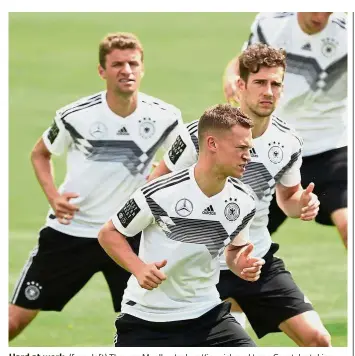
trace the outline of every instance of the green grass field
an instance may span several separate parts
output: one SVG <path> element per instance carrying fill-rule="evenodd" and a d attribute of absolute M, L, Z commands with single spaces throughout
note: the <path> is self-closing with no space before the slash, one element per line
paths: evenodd
<path fill-rule="evenodd" d="M 9 114 L 9 217 L 9 287 L 11 292 L 23 265 L 30 251 L 36 243 L 37 232 L 43 224 L 48 205 L 32 171 L 29 154 L 36 140 L 51 123 L 56 109 L 82 96 L 89 95 L 103 89 L 104 84 L 97 75 L 98 43 L 106 33 L 117 31 L 135 32 L 145 47 L 145 63 L 146 75 L 143 81 L 142 91 L 176 105 L 182 110 L 186 122 L 199 117 L 206 107 L 223 101 L 221 77 L 226 64 L 239 50 L 243 42 L 249 36 L 249 26 L 255 14 L 249 13 L 43 13 L 12 13 L 9 19 Z M 282 246 L 278 255 L 285 258 L 287 266 L 318 312 L 332 335 L 334 346 L 347 346 L 347 262 L 346 253 L 334 228 L 296 221 L 288 221 L 274 237 Z M 62 313 L 43 312 L 10 346 L 95 346 L 112 344 L 115 318 L 108 289 L 102 276 L 97 274 L 87 285 L 66 307 Z M 294 346 L 293 342 L 280 333 L 258 340 L 251 334 L 259 346 Z M 63 178 L 65 160 L 61 157 L 55 161 L 57 183 Z"/>

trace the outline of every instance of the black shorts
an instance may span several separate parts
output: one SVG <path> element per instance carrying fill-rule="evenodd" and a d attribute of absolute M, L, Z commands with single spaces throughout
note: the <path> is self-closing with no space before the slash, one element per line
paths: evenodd
<path fill-rule="evenodd" d="M 255 344 L 244 330 L 230 314 L 230 303 L 224 302 L 209 311 L 198 318 L 186 320 L 169 322 L 152 322 L 140 319 L 128 314 L 121 314 L 117 319 L 115 323 L 117 331 L 114 342 L 116 347 L 194 347 L 198 346 L 213 347 L 255 347 Z"/>
<path fill-rule="evenodd" d="M 318 196 L 320 203 L 320 207 L 319 212 L 315 220 L 319 223 L 325 225 L 333 225 L 330 215 L 336 210 L 347 207 L 347 147 L 343 147 L 311 156 L 303 157 L 303 162 L 301 168 L 302 185 L 305 189 L 309 183 L 314 182 L 315 186 L 314 193 Z M 268 229 L 272 235 L 287 217 L 278 206 L 275 195 L 270 205 Z"/>
<path fill-rule="evenodd" d="M 261 275 L 259 280 L 255 282 L 249 282 L 241 279 L 229 270 L 222 270 L 220 274 L 220 282 L 216 285 L 222 299 L 232 298 L 236 300 L 247 317 L 257 336 L 261 338 L 269 333 L 281 331 L 278 326 L 284 321 L 292 317 L 313 309 L 312 304 L 308 301 L 295 283 L 290 273 L 285 268 L 283 261 L 273 255 L 279 248 L 279 244 L 272 244 L 270 249 L 264 258 L 266 262 L 261 271 Z"/>
<path fill-rule="evenodd" d="M 40 231 L 38 244 L 32 252 L 22 271 L 12 296 L 11 303 L 27 309 L 37 309 L 51 311 L 60 311 L 75 294 L 79 292 L 95 273 L 102 272 L 108 284 L 111 294 L 115 312 L 120 311 L 122 298 L 130 273 L 119 266 L 110 258 L 102 248 L 96 238 L 75 237 L 60 232 L 49 227 L 45 227 Z M 127 239 L 138 254 L 140 235 Z"/>

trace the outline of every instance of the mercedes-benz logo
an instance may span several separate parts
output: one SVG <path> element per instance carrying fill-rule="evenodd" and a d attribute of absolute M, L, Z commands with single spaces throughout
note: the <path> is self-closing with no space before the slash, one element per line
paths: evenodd
<path fill-rule="evenodd" d="M 175 207 L 175 210 L 177 214 L 183 217 L 187 217 L 188 216 L 192 213 L 193 209 L 193 205 L 191 201 L 185 198 L 183 198 L 178 201 Z"/>
<path fill-rule="evenodd" d="M 90 134 L 95 138 L 101 138 L 105 136 L 107 131 L 107 127 L 102 123 L 100 122 L 96 122 L 92 124 L 90 128 Z"/>

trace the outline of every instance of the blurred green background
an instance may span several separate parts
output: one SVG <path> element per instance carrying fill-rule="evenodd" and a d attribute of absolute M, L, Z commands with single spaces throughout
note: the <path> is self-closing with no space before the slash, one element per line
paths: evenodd
<path fill-rule="evenodd" d="M 10 13 L 9 18 L 9 200 L 10 229 L 9 236 L 9 296 L 30 251 L 36 243 L 38 231 L 43 224 L 48 204 L 34 176 L 29 159 L 29 154 L 36 140 L 51 123 L 56 109 L 81 97 L 103 90 L 104 84 L 97 74 L 98 44 L 107 32 L 123 31 L 135 33 L 142 41 L 145 51 L 145 75 L 141 90 L 175 105 L 181 109 L 186 122 L 198 118 L 207 106 L 224 101 L 222 91 L 222 75 L 227 62 L 239 51 L 244 40 L 248 38 L 250 25 L 256 13 Z M 315 224 L 289 220 L 274 237 L 282 245 L 279 253 L 301 288 L 312 302 L 332 336 L 333 346 L 347 346 L 347 264 L 346 253 L 334 228 L 320 226 Z M 61 313 L 43 312 L 34 321 L 10 346 L 110 346 L 113 340 L 115 315 L 113 311 L 109 291 L 102 275 L 96 275 L 87 285 L 65 308 Z M 272 334 L 259 341 L 249 327 L 252 336 L 259 346 L 294 346 L 293 342 L 281 334 Z M 64 157 L 55 160 L 56 181 L 60 183 L 64 175 L 65 165 Z"/>

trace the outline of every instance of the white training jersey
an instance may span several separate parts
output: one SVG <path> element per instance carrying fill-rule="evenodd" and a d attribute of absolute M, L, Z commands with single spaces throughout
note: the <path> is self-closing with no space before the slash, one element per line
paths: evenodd
<path fill-rule="evenodd" d="M 60 224 L 57 220 L 52 209 L 48 213 L 46 225 L 69 235 L 93 238 L 97 237 L 100 228 L 129 196 L 140 186 L 144 184 L 150 172 L 154 155 L 161 145 L 168 148 L 175 138 L 178 124 L 182 122 L 181 113 L 177 108 L 162 101 L 142 93 L 138 93 L 138 102 L 137 109 L 128 117 L 122 118 L 111 111 L 106 100 L 106 90 L 94 95 L 83 98 L 57 111 L 52 126 L 45 131 L 43 135 L 44 142 L 51 154 L 60 155 L 67 149 L 67 172 L 64 182 L 58 189 L 60 193 L 67 192 L 73 192 L 79 194 L 79 198 L 71 199 L 70 202 L 79 206 L 80 210 L 76 212 L 69 225 Z"/>
<path fill-rule="evenodd" d="M 137 190 L 112 219 L 117 230 L 126 236 L 132 236 L 142 231 L 139 256 L 145 263 L 160 262 L 166 258 L 167 264 L 161 269 L 168 277 L 158 288 L 151 290 L 142 289 L 133 275 L 129 279 L 122 301 L 122 313 L 126 313 L 148 321 L 163 322 L 198 318 L 221 302 L 216 286 L 219 280 L 219 255 L 223 253 L 225 246 L 231 243 L 237 246 L 245 245 L 249 241 L 248 228 L 256 210 L 254 198 L 248 187 L 235 178 L 228 178 L 222 191 L 211 197 L 207 197 L 200 189 L 195 180 L 194 165 L 188 169 L 166 175 L 152 181 Z"/>
<path fill-rule="evenodd" d="M 256 201 L 256 212 L 255 217 L 252 221 L 250 229 L 250 240 L 255 246 L 252 256 L 259 257 L 263 257 L 269 249 L 272 241 L 267 227 L 268 223 L 269 206 L 277 183 L 287 186 L 295 186 L 301 182 L 300 168 L 302 163 L 302 156 L 301 152 L 302 142 L 300 138 L 289 127 L 285 122 L 272 115 L 267 129 L 263 135 L 253 140 L 253 147 L 250 151 L 251 157 L 251 161 L 246 165 L 246 169 L 241 181 L 252 189 L 254 193 Z M 185 126 L 181 125 L 179 134 L 171 148 L 165 153 L 164 158 L 165 163 L 171 171 L 179 170 L 185 167 L 188 167 L 196 162 L 199 153 L 198 134 L 198 119 Z M 221 260 L 221 269 L 228 269 L 223 258 Z"/>
<path fill-rule="evenodd" d="M 333 13 L 329 18 L 327 26 L 318 34 L 308 35 L 302 31 L 297 20 L 297 13 L 290 12 L 278 13 L 260 13 L 252 24 L 250 38 L 243 48 L 252 43 L 261 42 L 276 47 L 285 49 L 287 53 L 287 65 L 284 83 L 284 93 L 274 114 L 281 117 L 294 127 L 304 141 L 303 156 L 313 155 L 337 148 L 347 146 L 347 15 L 343 13 Z"/>

